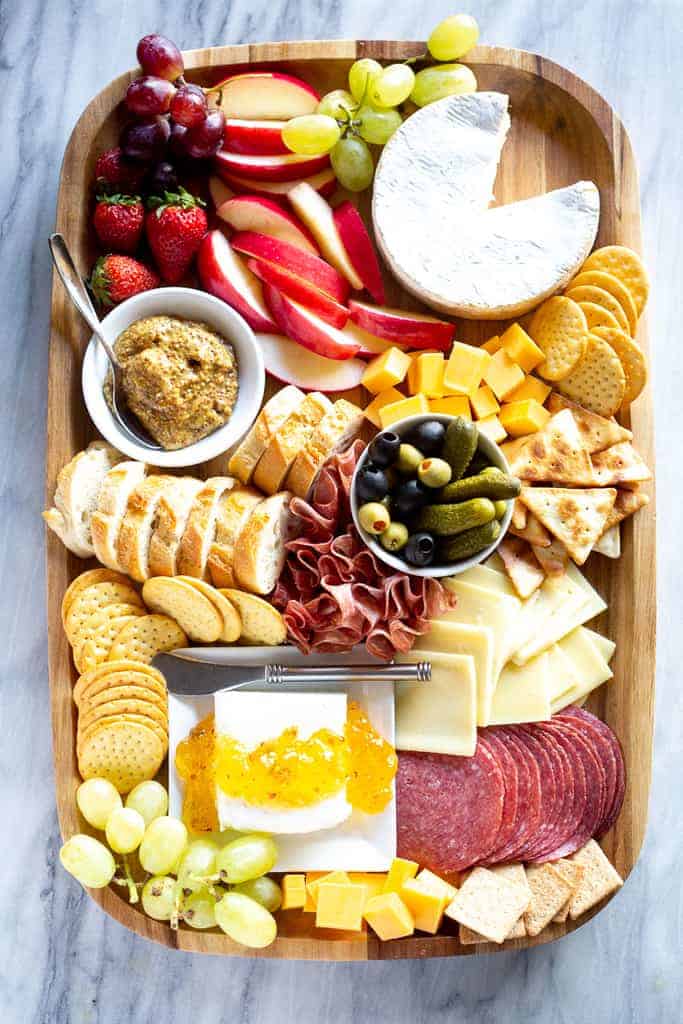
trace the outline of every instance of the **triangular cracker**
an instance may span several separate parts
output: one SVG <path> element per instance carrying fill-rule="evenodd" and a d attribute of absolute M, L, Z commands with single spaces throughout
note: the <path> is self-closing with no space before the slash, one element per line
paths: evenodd
<path fill-rule="evenodd" d="M 523 505 L 518 498 L 514 499 L 511 523 L 516 530 L 523 530 L 526 526 L 528 515 L 528 511 L 524 505 Z"/>
<path fill-rule="evenodd" d="M 601 451 L 612 446 L 632 439 L 632 432 L 615 421 L 588 410 L 553 391 L 547 400 L 547 407 L 550 412 L 556 414 L 567 408 L 571 411 L 578 428 L 583 446 L 589 454 Z"/>
<path fill-rule="evenodd" d="M 593 484 L 594 478 L 590 455 L 584 450 L 577 425 L 570 410 L 563 410 L 549 419 L 543 430 L 529 436 L 524 445 L 515 454 L 510 463 L 510 472 L 521 479 L 578 486 Z"/>
<path fill-rule="evenodd" d="M 601 486 L 613 486 L 625 483 L 635 483 L 651 479 L 652 475 L 644 461 L 629 442 L 622 442 L 592 456 L 595 483 Z"/>
<path fill-rule="evenodd" d="M 497 551 L 503 562 L 507 573 L 519 597 L 526 600 L 541 586 L 545 579 L 545 575 L 528 544 L 524 541 L 513 537 L 508 537 L 499 544 Z"/>
<path fill-rule="evenodd" d="M 526 509 L 527 515 L 526 523 L 523 528 L 519 529 L 512 522 L 509 529 L 509 533 L 523 540 L 534 546 L 543 547 L 548 547 L 552 544 L 552 539 L 549 534 L 542 525 L 537 518 Z"/>
<path fill-rule="evenodd" d="M 616 488 L 536 488 L 522 487 L 520 498 L 550 532 L 562 542 L 577 565 L 582 565 L 586 560 L 595 542 L 603 532 L 604 524 L 617 496 Z"/>
<path fill-rule="evenodd" d="M 618 523 L 606 530 L 596 542 L 593 548 L 593 551 L 612 559 L 616 559 L 620 557 L 621 551 L 620 529 L 619 524 Z"/>
<path fill-rule="evenodd" d="M 641 508 L 647 505 L 650 500 L 649 496 L 637 488 L 631 489 L 617 489 L 617 495 L 614 505 L 609 513 L 603 530 L 603 534 L 608 530 L 633 514 Z"/>

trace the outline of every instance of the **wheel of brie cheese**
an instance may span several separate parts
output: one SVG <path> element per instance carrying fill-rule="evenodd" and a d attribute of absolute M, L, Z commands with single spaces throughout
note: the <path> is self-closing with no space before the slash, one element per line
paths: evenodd
<path fill-rule="evenodd" d="M 389 267 L 403 286 L 426 304 L 444 313 L 472 319 L 502 319 L 520 316 L 566 285 L 591 251 L 599 224 L 599 191 L 592 182 L 584 181 L 528 199 L 489 209 L 500 156 L 510 124 L 507 96 L 493 91 L 448 97 L 421 109 L 406 120 L 384 148 L 375 176 L 372 211 L 376 240 Z"/>

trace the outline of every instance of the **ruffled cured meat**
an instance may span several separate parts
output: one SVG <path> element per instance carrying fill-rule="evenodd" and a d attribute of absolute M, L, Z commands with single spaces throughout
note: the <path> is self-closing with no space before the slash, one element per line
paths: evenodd
<path fill-rule="evenodd" d="M 295 496 L 290 503 L 295 536 L 288 544 L 285 565 L 271 600 L 283 613 L 290 640 L 305 653 L 342 653 L 363 642 L 371 654 L 388 661 L 397 651 L 409 651 L 418 636 L 428 632 L 431 620 L 455 605 L 455 599 L 437 580 L 417 577 L 391 570 L 378 560 L 362 541 L 352 523 L 349 494 L 355 465 L 364 446 L 360 440 L 345 452 L 332 457 L 321 470 L 309 503 Z"/>

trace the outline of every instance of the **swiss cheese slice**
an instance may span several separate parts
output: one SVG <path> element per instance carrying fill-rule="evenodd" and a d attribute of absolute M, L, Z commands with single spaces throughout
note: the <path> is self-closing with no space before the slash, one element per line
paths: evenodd
<path fill-rule="evenodd" d="M 443 614 L 440 620 L 480 626 L 488 626 L 493 630 L 494 638 L 493 666 L 494 678 L 498 676 L 506 660 L 510 637 L 515 628 L 522 605 L 520 599 L 489 590 L 477 585 L 462 582 L 460 576 L 443 579 L 443 583 L 457 598 L 456 608 Z"/>
<path fill-rule="evenodd" d="M 564 603 L 555 608 L 551 616 L 545 619 L 535 634 L 525 643 L 517 648 L 513 658 L 518 665 L 524 663 L 606 609 L 606 603 L 574 564 L 569 560 L 566 570 L 563 587 L 568 589 L 569 593 Z M 544 587 L 552 583 L 549 578 Z"/>
<path fill-rule="evenodd" d="M 477 741 L 476 722 L 476 675 L 474 658 L 470 655 L 450 654 L 422 650 L 396 654 L 396 663 L 413 664 L 419 661 L 429 661 L 432 666 L 431 680 L 427 682 L 398 682 L 395 688 L 395 744 L 397 749 L 465 756 L 474 756 Z"/>
<path fill-rule="evenodd" d="M 537 592 L 524 602 L 521 613 L 515 626 L 513 641 L 509 650 L 509 656 L 521 665 L 527 658 L 517 659 L 517 653 L 538 638 L 546 623 L 555 612 L 563 606 L 570 596 L 578 593 L 578 589 L 566 572 L 560 577 L 549 577 Z"/>
<path fill-rule="evenodd" d="M 576 681 L 575 666 L 559 644 L 554 644 L 545 652 L 548 683 L 548 694 L 552 709 L 554 703 L 575 685 Z"/>
<path fill-rule="evenodd" d="M 588 630 L 579 627 L 563 639 L 559 646 L 572 665 L 574 674 L 575 682 L 567 691 L 552 702 L 552 711 L 555 713 L 568 705 L 584 699 L 594 689 L 612 677 L 612 672 Z"/>
<path fill-rule="evenodd" d="M 542 654 L 520 667 L 509 662 L 502 670 L 495 690 L 488 725 L 514 724 L 544 720 L 550 718 L 551 708 L 549 693 L 548 654 Z"/>
<path fill-rule="evenodd" d="M 516 592 L 506 572 L 493 568 L 487 564 L 479 564 L 459 574 L 458 579 L 466 583 L 470 583 L 506 596 L 517 598 Z"/>
<path fill-rule="evenodd" d="M 607 663 L 611 661 L 616 648 L 615 642 L 592 630 L 585 627 L 584 628 Z"/>
<path fill-rule="evenodd" d="M 488 725 L 487 718 L 496 683 L 493 661 L 494 651 L 494 635 L 491 627 L 438 620 L 433 620 L 428 633 L 418 638 L 412 650 L 434 651 L 452 654 L 471 655 L 474 659 L 477 693 L 477 725 Z"/>

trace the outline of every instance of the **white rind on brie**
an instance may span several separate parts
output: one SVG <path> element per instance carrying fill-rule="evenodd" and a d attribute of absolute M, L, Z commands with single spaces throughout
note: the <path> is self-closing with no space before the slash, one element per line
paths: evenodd
<path fill-rule="evenodd" d="M 221 831 L 228 829 L 247 832 L 255 831 L 281 835 L 307 834 L 336 827 L 349 818 L 353 809 L 346 799 L 345 787 L 338 794 L 307 807 L 282 809 L 276 808 L 256 807 L 241 800 L 229 797 L 217 789 L 217 806 L 219 822 Z"/>

